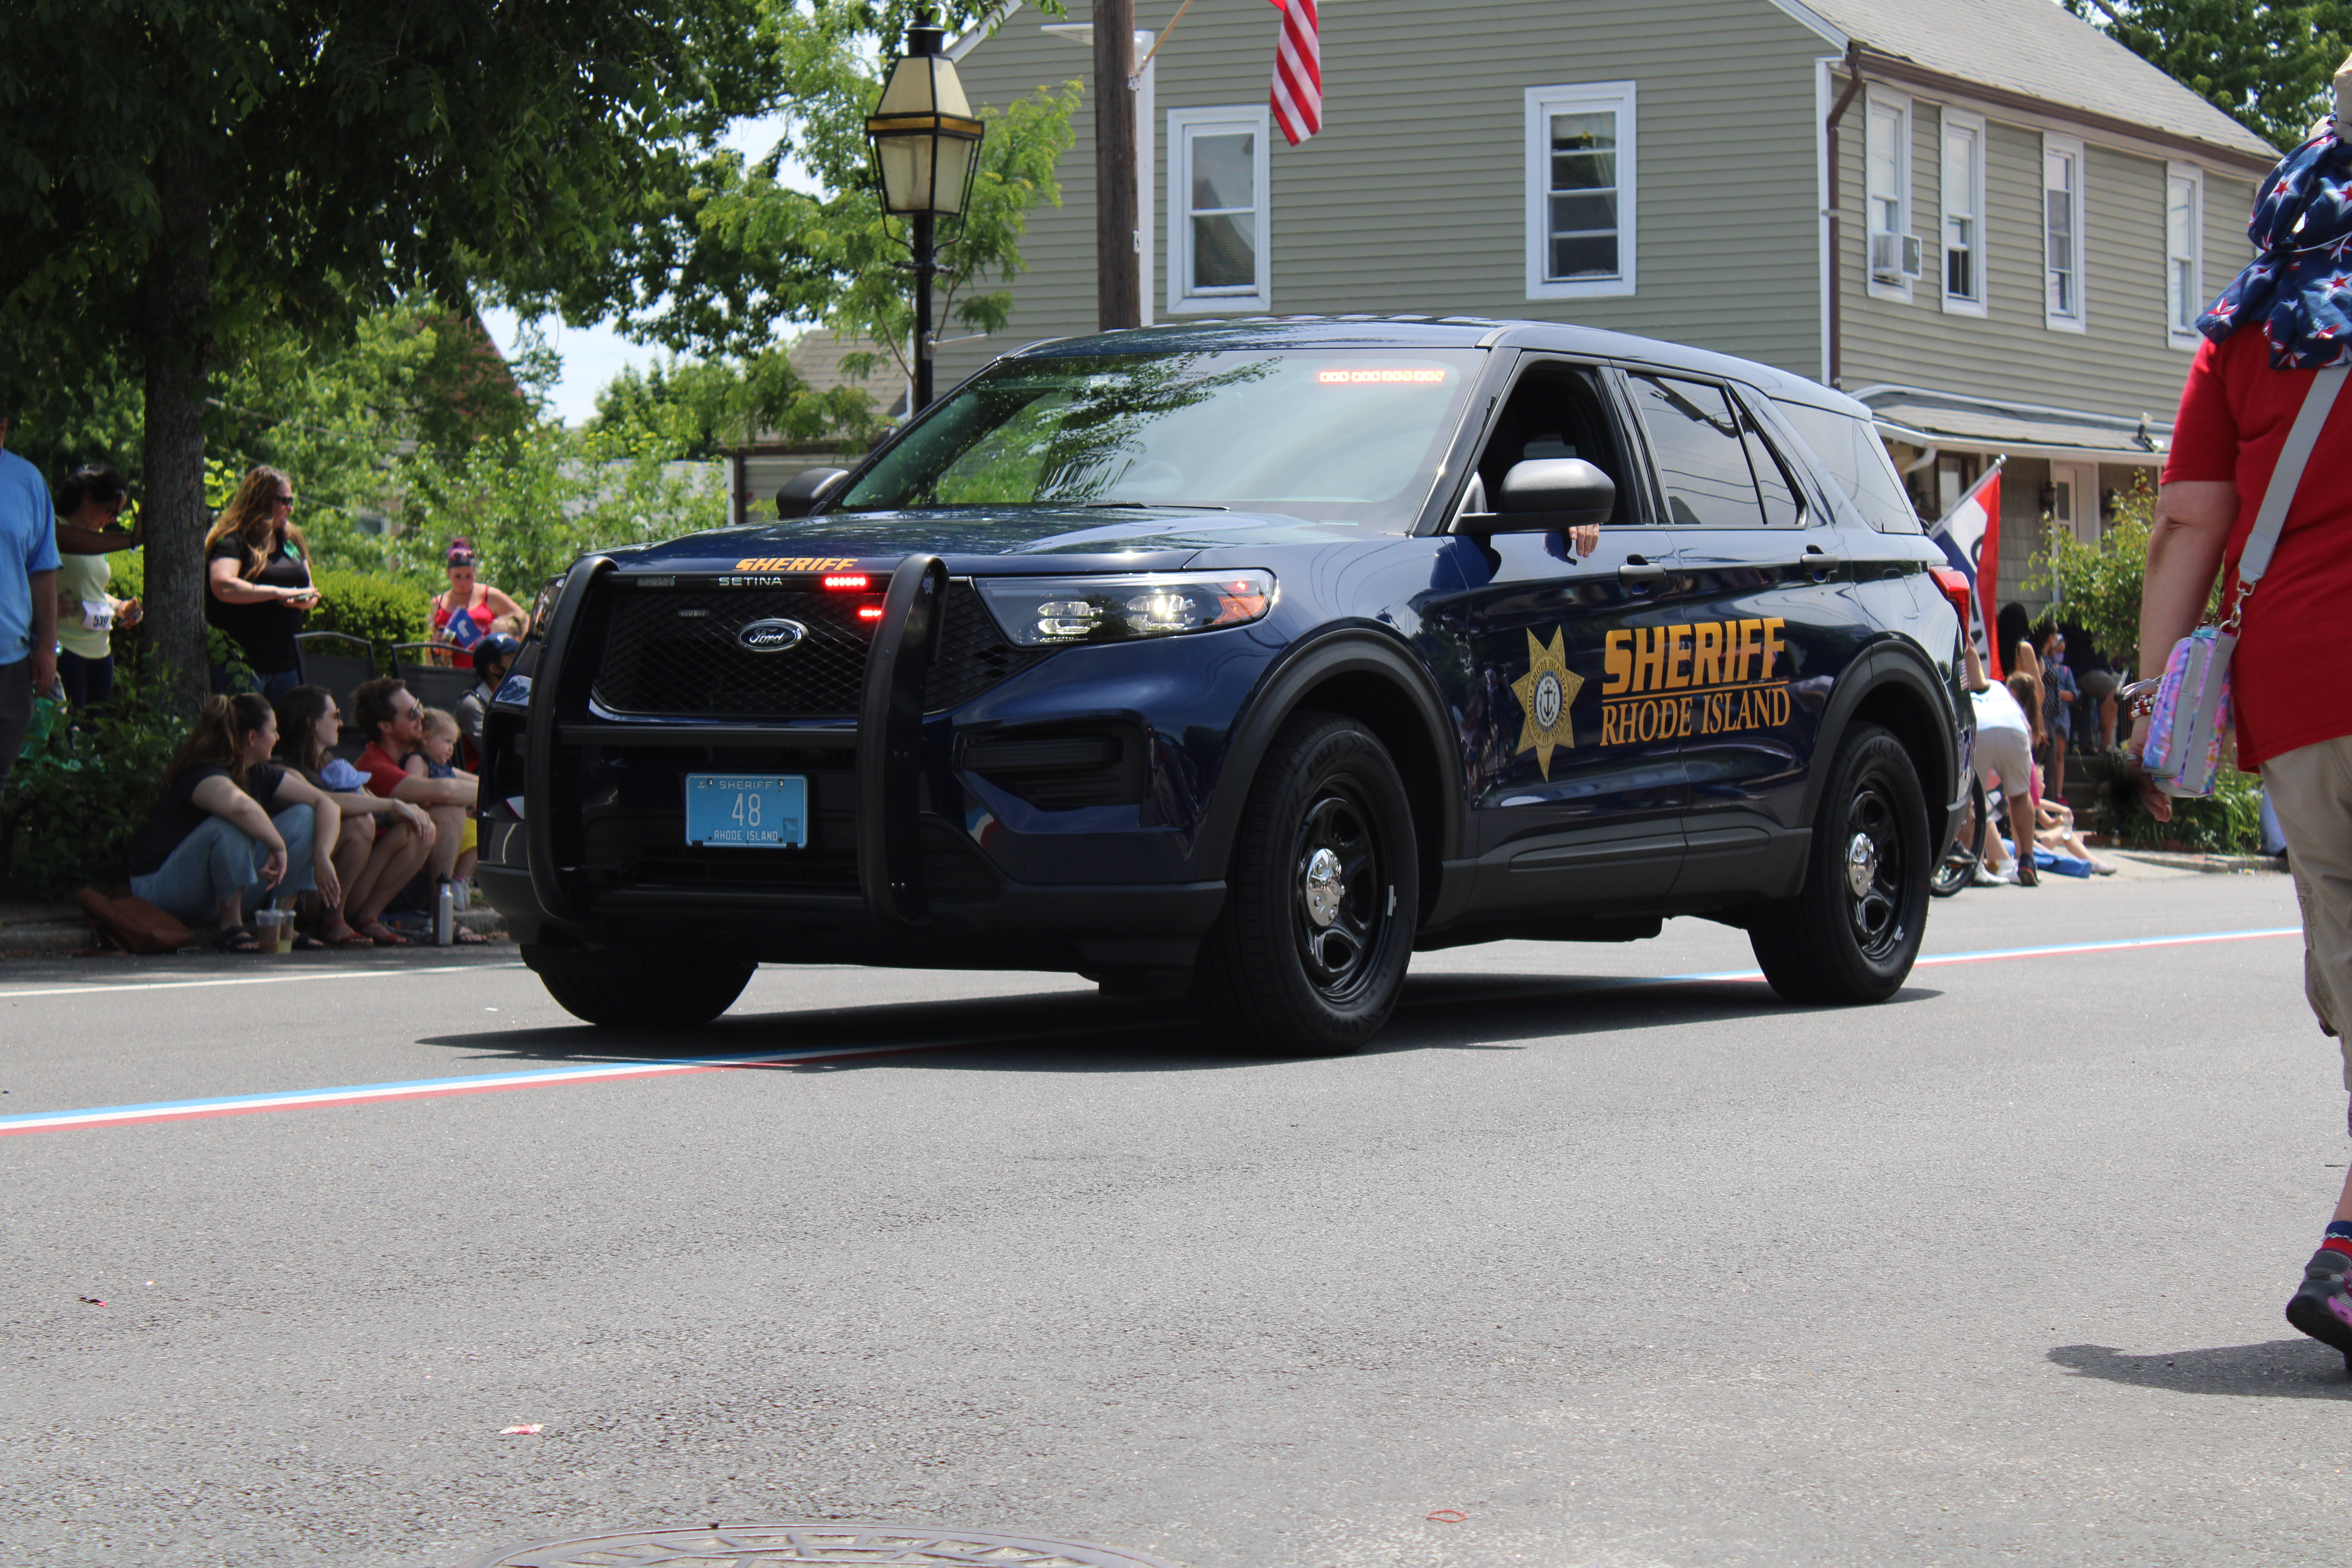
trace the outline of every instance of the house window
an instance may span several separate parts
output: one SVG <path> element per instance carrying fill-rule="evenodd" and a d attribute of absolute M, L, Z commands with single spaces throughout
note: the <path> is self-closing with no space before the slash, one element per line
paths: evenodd
<path fill-rule="evenodd" d="M 1867 103 L 1864 155 L 1865 230 L 1868 251 L 1865 272 L 1870 292 L 1880 297 L 1910 298 L 1910 276 L 1906 273 L 1904 237 L 1911 234 L 1911 104 L 1909 99 L 1873 89 Z"/>
<path fill-rule="evenodd" d="M 1635 189 L 1635 83 L 1621 82 L 1526 89 L 1527 189 L 1527 294 L 1530 300 L 1633 295 L 1635 291 L 1636 194 Z"/>
<path fill-rule="evenodd" d="M 2194 349 L 2201 340 L 2196 323 L 2205 303 L 2202 279 L 2202 174 L 2196 166 L 2175 163 L 2168 166 L 2167 238 L 2167 338 L 2176 347 Z"/>
<path fill-rule="evenodd" d="M 2085 324 L 2084 259 L 2084 156 L 2081 142 L 2044 136 L 2043 177 L 2046 300 L 2046 324 L 2056 330 L 2084 331 Z"/>
<path fill-rule="evenodd" d="M 1985 205 L 1985 129 L 1982 118 L 1947 109 L 1942 113 L 1943 142 L 1940 186 L 1945 310 L 1981 316 L 1986 313 L 1983 215 Z"/>
<path fill-rule="evenodd" d="M 1171 314 L 1270 307 L 1268 165 L 1268 110 L 1264 108 L 1171 110 L 1169 116 L 1169 237 L 1168 310 Z"/>

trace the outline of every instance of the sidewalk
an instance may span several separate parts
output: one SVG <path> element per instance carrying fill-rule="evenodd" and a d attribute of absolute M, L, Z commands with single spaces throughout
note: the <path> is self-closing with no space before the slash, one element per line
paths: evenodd
<path fill-rule="evenodd" d="M 89 920 L 76 905 L 0 900 L 0 960 L 20 957 L 48 956 L 88 951 L 93 946 Z M 503 921 L 495 910 L 483 907 L 461 911 L 456 918 L 464 928 L 487 936 L 503 936 Z M 357 953 L 372 950 L 352 949 Z"/>

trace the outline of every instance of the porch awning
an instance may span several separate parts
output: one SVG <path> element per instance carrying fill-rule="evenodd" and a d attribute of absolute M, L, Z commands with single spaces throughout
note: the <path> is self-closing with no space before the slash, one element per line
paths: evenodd
<path fill-rule="evenodd" d="M 2063 461 L 2095 461 L 2152 465 L 2160 463 L 2171 439 L 2172 425 L 2146 416 L 2133 418 L 1978 398 L 1914 387 L 1882 385 L 1862 389 L 1853 395 L 1870 407 L 1882 437 L 1914 446 L 1953 451 L 1996 453 Z"/>

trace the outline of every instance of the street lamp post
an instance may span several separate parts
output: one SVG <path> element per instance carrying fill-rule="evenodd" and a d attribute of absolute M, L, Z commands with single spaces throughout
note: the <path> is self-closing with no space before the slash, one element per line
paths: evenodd
<path fill-rule="evenodd" d="M 972 113 L 953 63 L 941 53 L 944 30 L 920 16 L 908 29 L 906 52 L 892 68 L 876 112 L 866 124 L 886 213 L 908 218 L 916 287 L 914 385 L 909 416 L 929 405 L 933 395 L 934 349 L 930 299 L 936 272 L 936 225 L 939 218 L 961 216 L 968 200 L 984 127 Z"/>

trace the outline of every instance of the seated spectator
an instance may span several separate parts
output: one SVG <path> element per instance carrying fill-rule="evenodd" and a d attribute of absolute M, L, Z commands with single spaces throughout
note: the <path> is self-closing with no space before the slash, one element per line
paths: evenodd
<path fill-rule="evenodd" d="M 274 705 L 280 729 L 275 754 L 334 799 L 342 814 L 342 831 L 331 856 L 345 890 L 342 908 L 324 910 L 320 935 L 334 947 L 404 946 L 407 941 L 385 926 L 381 919 L 388 903 L 424 867 L 433 846 L 436 827 L 425 811 L 414 804 L 380 797 L 367 791 L 365 776 L 350 763 L 329 755 L 340 731 L 341 715 L 335 698 L 322 688 L 303 686 L 282 695 Z"/>
<path fill-rule="evenodd" d="M 2035 842 L 2039 847 L 2089 862 L 2095 875 L 2114 875 L 2116 868 L 2091 853 L 2076 832 L 2074 813 L 2063 803 L 2044 799 L 2037 808 Z"/>
<path fill-rule="evenodd" d="M 457 702 L 457 718 L 465 745 L 467 765 L 478 771 L 482 731 L 490 705 L 521 645 L 512 637 L 495 632 L 475 647 L 475 664 L 478 682 Z"/>
<path fill-rule="evenodd" d="M 462 537 L 451 540 L 445 560 L 449 587 L 431 602 L 430 639 L 452 648 L 451 661 L 460 668 L 470 667 L 474 647 L 495 629 L 493 622 L 509 616 L 527 626 L 527 613 L 504 591 L 478 582 L 478 556 L 469 541 Z"/>
<path fill-rule="evenodd" d="M 418 719 L 422 736 L 420 750 L 403 759 L 404 769 L 412 776 L 440 780 L 461 780 L 471 785 L 478 795 L 478 776 L 456 766 L 456 757 L 460 736 L 457 720 L 445 710 L 425 708 Z M 456 880 L 469 883 L 478 859 L 478 827 L 470 813 L 466 819 L 460 847 L 452 873 Z"/>
<path fill-rule="evenodd" d="M 369 741 L 356 763 L 374 795 L 419 805 L 430 817 L 436 831 L 426 868 L 436 881 L 451 879 L 477 801 L 478 786 L 471 775 L 436 778 L 406 771 L 404 759 L 423 750 L 422 704 L 397 678 L 380 678 L 362 684 L 353 694 L 357 725 Z M 478 944 L 485 939 L 460 928 L 455 940 L 465 944 Z"/>
<path fill-rule="evenodd" d="M 276 717 L 266 700 L 250 693 L 206 699 L 192 733 L 170 763 L 152 822 L 133 843 L 129 860 L 132 892 L 190 925 L 212 919 L 220 927 L 216 944 L 226 952 L 258 952 L 261 944 L 247 922 L 247 907 L 263 908 L 270 900 L 315 889 L 329 908 L 340 907 L 343 894 L 331 854 L 341 835 L 341 812 L 334 800 L 289 769 L 269 761 L 277 738 Z M 297 946 L 320 946 L 305 936 Z"/>

